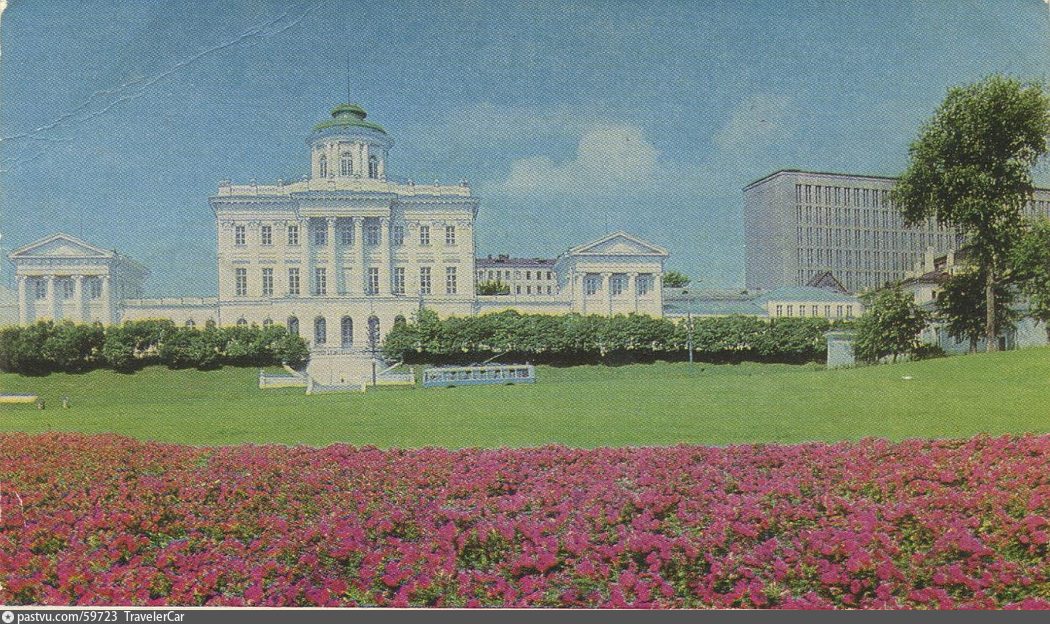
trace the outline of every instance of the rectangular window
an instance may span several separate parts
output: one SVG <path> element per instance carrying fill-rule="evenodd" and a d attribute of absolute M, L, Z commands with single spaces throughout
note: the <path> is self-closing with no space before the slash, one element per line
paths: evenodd
<path fill-rule="evenodd" d="M 552 294 L 552 287 L 548 285 L 546 288 L 546 294 L 548 295 Z"/>
<path fill-rule="evenodd" d="M 299 268 L 288 268 L 288 295 L 300 295 L 300 272 Z"/>
<path fill-rule="evenodd" d="M 340 230 L 340 245 L 349 246 L 354 244 L 354 229 L 352 225 L 343 225 Z"/>
<path fill-rule="evenodd" d="M 313 294 L 317 296 L 327 295 L 327 279 L 326 268 L 322 267 L 316 267 L 314 270 L 314 287 Z"/>
<path fill-rule="evenodd" d="M 101 298 L 102 284 L 101 279 L 97 278 L 93 278 L 88 281 L 89 289 L 89 297 L 92 299 L 97 299 Z"/>
<path fill-rule="evenodd" d="M 234 231 L 235 245 L 240 246 L 245 245 L 246 241 L 246 230 L 245 226 L 241 225 L 236 225 Z"/>
<path fill-rule="evenodd" d="M 848 318 L 852 318 L 853 316 L 853 306 L 851 305 L 847 305 L 846 308 L 846 317 Z"/>
<path fill-rule="evenodd" d="M 268 225 L 261 226 L 260 234 L 261 244 L 265 246 L 270 246 L 273 244 L 272 235 L 272 226 Z"/>
<path fill-rule="evenodd" d="M 428 295 L 432 293 L 431 274 L 431 267 L 420 267 L 420 283 L 419 288 L 420 294 Z"/>
<path fill-rule="evenodd" d="M 649 276 L 642 275 L 637 278 L 636 283 L 636 291 L 638 295 L 645 295 L 649 294 L 651 287 L 651 280 Z"/>
<path fill-rule="evenodd" d="M 393 271 L 393 275 L 392 290 L 394 294 L 405 294 L 405 269 L 402 267 L 395 267 Z"/>
<path fill-rule="evenodd" d="M 782 314 L 783 310 L 782 305 L 777 305 L 776 308 L 776 316 L 778 317 L 782 316 Z"/>
<path fill-rule="evenodd" d="M 391 241 L 394 246 L 402 246 L 404 243 L 404 225 L 393 225 L 391 229 Z"/>
<path fill-rule="evenodd" d="M 526 287 L 526 294 L 532 295 L 532 287 L 531 285 Z"/>
<path fill-rule="evenodd" d="M 595 276 L 586 276 L 584 282 L 584 289 L 586 295 L 594 295 L 598 292 L 599 284 L 599 279 Z"/>
<path fill-rule="evenodd" d="M 551 280 L 552 278 L 552 273 L 551 271 L 547 271 L 546 276 L 547 280 Z"/>
<path fill-rule="evenodd" d="M 420 226 L 420 246 L 430 246 L 430 227 L 425 225 Z"/>
<path fill-rule="evenodd" d="M 527 271 L 525 272 L 526 280 L 531 280 L 532 278 L 532 273 L 531 271 Z"/>
<path fill-rule="evenodd" d="M 457 293 L 456 267 L 446 267 L 446 293 L 451 295 Z"/>
<path fill-rule="evenodd" d="M 367 245 L 374 246 L 379 244 L 380 240 L 380 226 L 376 223 L 366 223 L 365 228 L 365 242 Z"/>
<path fill-rule="evenodd" d="M 368 290 L 367 294 L 374 295 L 379 293 L 379 269 L 376 267 L 368 267 Z"/>
<path fill-rule="evenodd" d="M 235 271 L 235 292 L 236 296 L 247 296 L 247 268 L 237 268 Z"/>
<path fill-rule="evenodd" d="M 456 244 L 456 231 L 455 226 L 449 225 L 445 227 L 445 244 L 448 246 L 452 246 Z"/>
<path fill-rule="evenodd" d="M 789 317 L 793 316 L 793 310 L 794 306 L 792 305 L 787 305 L 787 316 Z"/>
<path fill-rule="evenodd" d="M 299 225 L 287 225 L 287 242 L 288 246 L 299 246 Z"/>
<path fill-rule="evenodd" d="M 47 285 L 45 280 L 41 279 L 36 279 L 34 282 L 35 299 L 42 300 L 46 298 L 47 294 Z"/>
<path fill-rule="evenodd" d="M 328 244 L 327 237 L 327 229 L 324 227 L 315 227 L 313 230 L 313 244 L 316 246 L 325 246 Z"/>
<path fill-rule="evenodd" d="M 623 281 L 624 281 L 622 276 L 612 276 L 610 279 L 610 284 L 611 294 L 614 296 L 618 296 L 623 294 L 624 286 Z"/>
<path fill-rule="evenodd" d="M 273 268 L 262 268 L 262 295 L 268 297 L 273 295 Z"/>
<path fill-rule="evenodd" d="M 843 314 L 843 306 L 839 305 L 838 304 L 836 312 L 836 316 L 841 318 Z"/>

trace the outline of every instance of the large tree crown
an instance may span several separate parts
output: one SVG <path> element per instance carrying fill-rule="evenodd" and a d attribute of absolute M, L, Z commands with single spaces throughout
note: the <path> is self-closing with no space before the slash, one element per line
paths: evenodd
<path fill-rule="evenodd" d="M 1016 78 L 994 75 L 974 84 L 950 88 L 946 98 L 909 148 L 910 161 L 892 195 L 907 223 L 915 225 L 931 218 L 944 225 L 955 227 L 968 236 L 976 247 L 998 248 L 1012 238 L 1026 202 L 1034 190 L 1031 169 L 1047 152 L 1050 133 L 1050 97 L 1039 84 L 1022 82 Z"/>

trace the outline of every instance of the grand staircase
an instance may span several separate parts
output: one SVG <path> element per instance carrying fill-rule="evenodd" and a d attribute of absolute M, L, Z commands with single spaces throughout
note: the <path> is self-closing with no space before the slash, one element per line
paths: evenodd
<path fill-rule="evenodd" d="M 273 375 L 260 371 L 259 388 L 284 387 L 305 387 L 307 395 L 330 392 L 363 392 L 370 385 L 414 385 L 416 379 L 412 373 L 395 373 L 391 370 L 398 364 L 391 365 L 365 349 L 345 348 L 323 348 L 312 350 L 308 364 L 304 370 L 298 370 L 285 366 L 288 375 Z"/>

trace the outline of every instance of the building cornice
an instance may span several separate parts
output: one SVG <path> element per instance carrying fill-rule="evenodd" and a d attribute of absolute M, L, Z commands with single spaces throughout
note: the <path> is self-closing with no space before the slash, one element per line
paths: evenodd
<path fill-rule="evenodd" d="M 802 175 L 825 176 L 837 178 L 844 178 L 864 180 L 885 181 L 896 182 L 900 177 L 885 176 L 870 174 L 861 174 L 837 172 L 817 171 L 798 169 L 780 169 L 755 180 L 754 180 L 743 187 L 744 192 L 755 186 L 781 175 Z M 1034 191 L 1050 192 L 1050 188 L 1045 187 L 1033 186 Z"/>

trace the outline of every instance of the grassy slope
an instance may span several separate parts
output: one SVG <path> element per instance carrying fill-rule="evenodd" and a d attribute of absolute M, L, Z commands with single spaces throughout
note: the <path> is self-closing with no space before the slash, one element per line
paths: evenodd
<path fill-rule="evenodd" d="M 1050 348 L 970 356 L 859 369 L 827 371 L 808 367 L 748 364 L 736 366 L 665 364 L 616 367 L 539 368 L 537 385 L 419 390 L 386 389 L 366 394 L 304 396 L 301 389 L 257 390 L 255 369 L 230 369 L 205 373 L 151 368 L 129 376 L 100 370 L 82 375 L 55 374 L 41 379 L 0 374 L 0 391 L 38 393 L 48 401 L 45 412 L 29 406 L 0 406 L 0 430 L 116 432 L 141 438 L 199 444 L 262 442 L 322 444 L 337 441 L 384 446 L 531 446 L 554 442 L 578 446 L 620 445 L 711 444 L 856 439 L 862 437 L 961 437 L 979 433 L 1050 432 Z M 72 409 L 60 409 L 60 396 L 71 396 Z"/>

